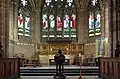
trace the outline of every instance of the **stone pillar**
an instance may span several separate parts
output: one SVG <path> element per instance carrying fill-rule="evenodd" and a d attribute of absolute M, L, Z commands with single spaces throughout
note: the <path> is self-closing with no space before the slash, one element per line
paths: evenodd
<path fill-rule="evenodd" d="M 33 43 L 40 43 L 40 14 L 38 10 L 36 10 L 32 12 L 32 16 L 31 21 L 32 19 L 32 28 L 31 26 L 32 32 L 32 39 Z"/>
<path fill-rule="evenodd" d="M 117 18 L 118 23 L 117 21 L 118 31 L 118 39 L 120 42 L 120 7 L 119 10 L 117 13 L 117 16 L 118 20 Z"/>
<path fill-rule="evenodd" d="M 103 1 L 100 1 L 100 8 L 101 12 L 100 10 L 101 14 L 101 37 L 105 37 L 105 8 L 104 4 L 105 6 L 105 1 L 101 2 Z"/>
<path fill-rule="evenodd" d="M 3 28 L 5 25 L 4 21 L 5 23 L 5 0 L 0 0 L 0 20 L 1 18 L 0 25 L 0 42 L 2 42 L 2 45 L 4 46 L 6 45 L 3 45 L 4 44 L 3 37 L 3 30 L 4 32 Z M 5 48 L 6 47 L 4 47 L 4 48 Z"/>
<path fill-rule="evenodd" d="M 87 39 L 84 38 L 87 36 L 88 36 L 88 30 L 84 30 L 87 29 L 88 29 L 88 25 L 87 22 L 88 18 L 88 14 L 87 11 L 86 11 L 82 10 L 84 11 L 79 11 L 79 13 L 77 17 L 78 17 L 77 20 L 78 20 L 77 24 L 78 22 L 77 27 L 78 31 L 77 29 L 78 39 L 78 43 L 80 44 L 84 44 L 85 43 Z"/>
<path fill-rule="evenodd" d="M 104 25 L 104 37 L 107 38 L 108 38 L 108 56 L 111 56 L 110 50 L 111 52 L 111 48 L 110 44 L 111 46 L 110 37 L 110 29 L 109 25 L 110 27 L 109 20 L 110 20 L 109 17 L 110 16 L 109 13 L 109 5 L 108 0 L 105 2 L 105 4 L 104 9 L 105 7 L 104 12 L 104 22 L 105 20 Z"/>
<path fill-rule="evenodd" d="M 0 0 L 0 20 L 1 18 L 0 25 L 0 41 L 2 42 L 3 46 L 4 53 L 4 57 L 8 57 L 8 49 L 9 37 L 8 39 L 9 35 L 9 0 Z"/>
<path fill-rule="evenodd" d="M 117 36 L 117 40 L 119 40 L 120 42 L 120 0 L 118 0 L 116 4 L 116 20 L 117 20 L 116 24 Z"/>
<path fill-rule="evenodd" d="M 110 28 L 110 36 L 111 40 L 110 38 L 111 46 L 111 57 L 115 57 L 115 53 L 116 43 L 116 11 L 115 4 L 116 6 L 115 0 L 108 0 L 109 6 L 109 13 L 110 15 L 109 17 L 110 21 L 109 22 L 110 26 L 109 24 Z"/>
<path fill-rule="evenodd" d="M 17 0 L 16 1 L 10 2 L 9 13 L 9 28 L 10 26 L 9 31 L 9 40 L 16 41 L 18 41 L 18 31 L 17 33 L 18 27 L 17 23 L 18 19 L 17 21 L 18 11 L 18 7 L 19 3 L 18 5 Z"/>
<path fill-rule="evenodd" d="M 18 19 L 17 21 L 18 11 L 18 5 L 19 5 L 17 1 L 19 0 L 15 0 L 13 1 L 12 1 L 8 4 L 10 5 L 9 8 L 9 57 L 13 57 L 13 56 L 15 52 L 15 45 L 17 44 L 15 44 L 18 40 L 18 25 L 17 23 Z"/>
<path fill-rule="evenodd" d="M 107 49 L 106 53 L 107 51 L 106 55 L 108 56 L 111 56 L 111 52 L 110 54 L 111 50 L 111 45 L 110 47 L 111 43 L 110 38 L 111 40 L 110 35 L 110 24 L 109 23 L 110 19 L 109 18 L 110 15 L 109 12 L 110 14 L 109 9 L 109 4 L 108 0 L 105 1 L 101 2 L 103 1 L 100 2 L 101 6 L 100 4 L 101 10 L 101 24 L 102 22 L 101 26 L 102 30 L 101 28 L 101 37 L 108 38 L 108 41 L 105 41 L 109 43 L 108 44 L 107 48 L 104 49 Z"/>
<path fill-rule="evenodd" d="M 36 11 L 35 9 L 32 13 L 32 19 L 33 25 L 32 23 L 33 27 L 32 29 L 33 31 L 32 37 L 34 39 L 32 40 L 35 44 L 40 43 L 41 43 L 41 15 L 40 17 L 41 13 L 40 15 L 41 11 L 41 8 L 42 0 L 39 0 L 37 3 L 39 4 L 36 4 Z"/>

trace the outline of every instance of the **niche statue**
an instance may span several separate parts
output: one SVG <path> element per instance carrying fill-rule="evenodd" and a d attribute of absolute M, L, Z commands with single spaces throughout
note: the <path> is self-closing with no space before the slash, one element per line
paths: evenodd
<path fill-rule="evenodd" d="M 54 79 L 65 79 L 66 75 L 65 77 L 64 71 L 63 64 L 65 61 L 65 57 L 62 53 L 61 49 L 59 49 L 57 54 L 54 56 L 54 60 L 56 64 L 56 73 L 54 77 Z"/>

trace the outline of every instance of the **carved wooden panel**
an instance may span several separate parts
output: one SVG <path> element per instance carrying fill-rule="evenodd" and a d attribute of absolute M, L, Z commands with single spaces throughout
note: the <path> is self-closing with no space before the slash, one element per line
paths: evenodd
<path fill-rule="evenodd" d="M 78 44 L 77 47 L 77 51 L 80 52 L 84 52 L 83 47 L 83 45 L 82 44 Z"/>
<path fill-rule="evenodd" d="M 72 52 L 76 52 L 77 46 L 76 44 L 72 44 L 71 47 Z"/>
<path fill-rule="evenodd" d="M 41 44 L 43 45 L 38 44 L 37 47 L 37 51 L 42 52 L 48 52 L 48 45 L 46 44 Z"/>

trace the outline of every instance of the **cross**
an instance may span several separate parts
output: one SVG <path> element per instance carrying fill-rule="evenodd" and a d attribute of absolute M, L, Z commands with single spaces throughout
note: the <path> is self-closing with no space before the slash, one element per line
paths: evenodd
<path fill-rule="evenodd" d="M 46 0 L 47 6 L 49 6 L 51 1 L 52 0 Z"/>
<path fill-rule="evenodd" d="M 67 1 L 69 5 L 70 7 L 71 5 L 73 1 L 74 0 L 67 0 Z"/>
<path fill-rule="evenodd" d="M 27 1 L 25 0 L 21 0 L 21 2 L 23 5 L 23 6 L 27 5 Z"/>
<path fill-rule="evenodd" d="M 97 1 L 98 0 L 92 0 L 92 3 L 95 7 L 95 5 Z"/>

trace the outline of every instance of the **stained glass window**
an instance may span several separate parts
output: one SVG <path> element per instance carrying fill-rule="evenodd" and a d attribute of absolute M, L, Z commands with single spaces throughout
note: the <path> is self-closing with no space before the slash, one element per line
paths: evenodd
<path fill-rule="evenodd" d="M 28 1 L 26 0 L 20 0 L 19 4 L 18 13 L 18 38 L 20 41 L 22 37 L 22 41 L 23 40 L 27 38 L 30 38 L 31 36 L 31 32 L 30 29 L 31 31 L 30 18 L 30 13 L 27 12 L 27 10 L 29 10 L 27 6 L 28 6 Z"/>
<path fill-rule="evenodd" d="M 77 41 L 76 38 L 77 37 L 76 34 L 76 27 L 77 29 L 76 20 L 76 9 L 74 0 L 45 0 L 44 2 L 43 0 L 42 16 L 41 14 L 42 20 L 42 41 L 46 41 L 48 39 L 61 38 L 65 39 L 64 38 L 72 39 L 73 41 Z"/>
<path fill-rule="evenodd" d="M 89 36 L 91 36 L 100 35 L 101 33 L 101 20 L 100 9 L 99 0 L 93 0 L 90 2 L 89 11 Z"/>

